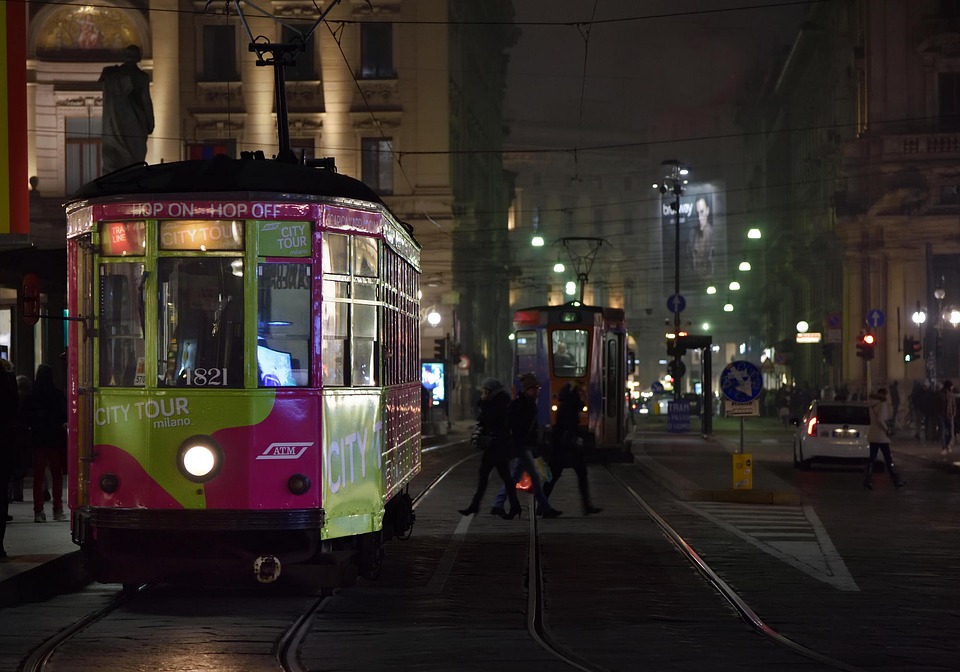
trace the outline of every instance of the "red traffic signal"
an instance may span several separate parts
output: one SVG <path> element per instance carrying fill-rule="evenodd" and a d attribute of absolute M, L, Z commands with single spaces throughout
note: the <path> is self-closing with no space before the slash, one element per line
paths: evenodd
<path fill-rule="evenodd" d="M 873 359 L 874 355 L 874 350 L 876 343 L 876 338 L 873 334 L 867 333 L 861 333 L 857 342 L 857 356 L 867 360 Z"/>

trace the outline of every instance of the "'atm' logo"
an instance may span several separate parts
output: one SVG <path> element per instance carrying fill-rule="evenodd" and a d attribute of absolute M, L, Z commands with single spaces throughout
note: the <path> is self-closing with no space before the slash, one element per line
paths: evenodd
<path fill-rule="evenodd" d="M 280 459 L 295 460 L 301 457 L 308 448 L 315 444 L 312 442 L 277 442 L 269 445 L 261 455 L 257 456 L 256 460 L 273 460 Z"/>

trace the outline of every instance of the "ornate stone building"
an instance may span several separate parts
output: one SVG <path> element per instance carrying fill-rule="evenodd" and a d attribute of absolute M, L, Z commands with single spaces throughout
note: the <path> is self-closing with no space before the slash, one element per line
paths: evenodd
<path fill-rule="evenodd" d="M 434 339 L 445 338 L 465 352 L 485 352 L 503 372 L 510 360 L 491 347 L 494 320 L 484 319 L 475 297 L 501 285 L 505 295 L 507 279 L 456 276 L 454 243 L 462 229 L 478 245 L 505 228 L 510 181 L 496 152 L 489 152 L 475 162 L 464 150 L 497 150 L 504 129 L 501 114 L 506 49 L 512 37 L 510 0 L 477 4 L 464 0 L 341 0 L 311 34 L 314 21 L 330 2 L 293 1 L 256 3 L 267 16 L 245 4 L 246 23 L 257 41 L 290 43 L 308 38 L 295 66 L 285 69 L 290 145 L 297 156 L 335 158 L 338 171 L 360 178 L 378 192 L 400 219 L 412 225 L 423 248 L 423 309 L 442 316 L 437 327 L 423 321 L 423 354 L 432 356 Z M 156 127 L 148 142 L 148 164 L 261 150 L 269 157 L 278 151 L 274 69 L 260 66 L 248 47 L 251 40 L 233 4 L 178 0 L 110 0 L 95 5 L 29 3 L 26 31 L 27 105 L 27 174 L 37 178 L 30 237 L 6 237 L 0 300 L 6 310 L 2 328 L 19 370 L 33 370 L 38 360 L 56 356 L 63 348 L 56 335 L 52 320 L 30 329 L 12 318 L 19 278 L 27 270 L 40 270 L 49 311 L 62 309 L 64 220 L 59 204 L 80 185 L 101 175 L 102 94 L 98 80 L 103 67 L 120 62 L 123 49 L 133 43 L 143 51 L 140 67 L 150 75 Z M 484 372 L 465 369 L 456 383 L 468 390 Z M 476 20 L 475 26 L 456 26 L 453 18 Z M 49 341 L 46 347 L 23 347 L 36 339 Z"/>
<path fill-rule="evenodd" d="M 950 318 L 960 301 L 960 167 L 960 7 L 958 3 L 848 0 L 814 6 L 782 66 L 769 74 L 741 111 L 753 163 L 749 208 L 763 213 L 765 257 L 779 261 L 768 269 L 764 292 L 754 297 L 758 336 L 774 357 L 777 384 L 808 383 L 815 387 L 847 387 L 852 394 L 899 380 L 905 397 L 914 382 L 957 377 L 960 372 L 960 335 Z M 795 343 L 796 324 L 803 319 L 827 341 L 817 346 Z M 878 337 L 873 360 L 857 357 L 857 337 L 866 331 Z M 904 361 L 904 338 L 921 338 L 923 357 Z M 927 316 L 923 323 L 913 321 L 918 309 Z"/>

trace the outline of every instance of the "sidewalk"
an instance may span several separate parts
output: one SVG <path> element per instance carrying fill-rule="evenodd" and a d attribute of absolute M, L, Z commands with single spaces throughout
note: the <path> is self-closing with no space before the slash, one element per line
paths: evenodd
<path fill-rule="evenodd" d="M 53 522 L 52 507 L 48 501 L 45 506 L 48 523 L 35 523 L 31 498 L 32 490 L 31 478 L 25 481 L 25 501 L 9 503 L 9 515 L 13 516 L 13 520 L 7 523 L 4 544 L 8 557 L 0 562 L 0 608 L 40 599 L 81 587 L 87 582 L 82 575 L 79 547 L 72 542 L 69 521 Z"/>

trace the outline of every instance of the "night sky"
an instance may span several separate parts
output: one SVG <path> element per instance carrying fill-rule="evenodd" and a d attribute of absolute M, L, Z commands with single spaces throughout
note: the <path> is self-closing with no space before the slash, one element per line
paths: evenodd
<path fill-rule="evenodd" d="M 655 173 L 662 159 L 681 155 L 704 176 L 719 177 L 737 167 L 717 157 L 728 143 L 716 140 L 691 141 L 690 138 L 719 138 L 738 132 L 733 125 L 734 107 L 747 79 L 770 71 L 792 43 L 809 3 L 785 2 L 673 2 L 624 0 L 514 0 L 515 18 L 522 34 L 510 54 L 506 115 L 510 129 L 508 148 L 566 148 L 608 143 L 647 143 L 651 169 Z M 636 147 L 625 150 L 636 156 Z"/>

